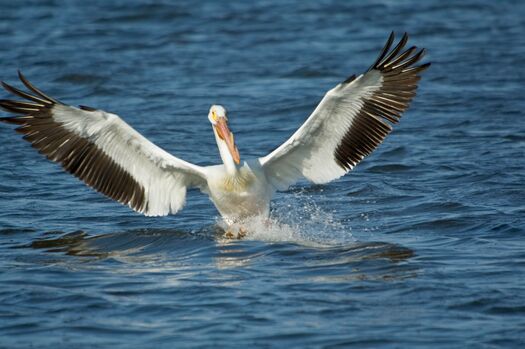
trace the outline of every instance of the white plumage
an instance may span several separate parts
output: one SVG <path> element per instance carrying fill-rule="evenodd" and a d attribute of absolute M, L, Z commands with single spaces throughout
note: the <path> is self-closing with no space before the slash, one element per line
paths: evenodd
<path fill-rule="evenodd" d="M 409 37 L 405 34 L 397 45 L 392 49 L 394 38 L 393 32 L 378 58 L 368 71 L 356 77 L 352 76 L 329 91 L 303 125 L 284 143 L 268 155 L 241 163 L 239 152 L 227 124 L 227 111 L 221 106 L 212 106 L 209 115 L 223 164 L 203 167 L 192 164 L 171 155 L 148 140 L 123 121 L 119 116 L 89 107 L 78 108 L 66 105 L 46 95 L 35 87 L 19 72 L 20 79 L 32 94 L 3 83 L 4 88 L 25 101 L 0 100 L 1 107 L 18 115 L 0 119 L 6 122 L 21 125 L 16 129 L 36 148 L 49 159 L 59 163 L 68 171 L 98 191 L 148 216 L 160 216 L 177 213 L 184 205 L 187 187 L 196 187 L 208 194 L 226 222 L 233 224 L 251 216 L 268 215 L 270 199 L 277 190 L 285 190 L 303 177 L 314 183 L 327 183 L 344 175 L 375 149 L 392 129 L 392 124 L 397 122 L 415 94 L 420 72 L 427 68 L 431 63 L 414 66 L 424 54 L 423 50 L 416 52 L 415 47 L 402 51 Z"/>
<path fill-rule="evenodd" d="M 326 183 L 336 179 L 347 173 L 347 169 L 341 167 L 335 160 L 333 155 L 334 151 L 352 125 L 353 120 L 359 113 L 363 106 L 363 99 L 368 98 L 381 87 L 382 76 L 376 71 L 371 71 L 365 75 L 361 75 L 350 84 L 341 83 L 326 93 L 323 99 L 307 120 L 284 144 L 268 155 L 260 159 L 262 165 L 265 169 L 271 182 L 280 190 L 284 190 L 298 180 L 303 177 L 314 183 Z"/>
<path fill-rule="evenodd" d="M 53 106 L 52 116 L 55 121 L 61 124 L 64 129 L 77 136 L 89 140 L 100 149 L 118 165 L 126 170 L 144 189 L 144 199 L 147 204 L 136 210 L 148 216 L 161 216 L 169 214 L 174 214 L 184 206 L 187 186 L 197 186 L 204 187 L 206 183 L 206 174 L 204 169 L 173 156 L 149 141 L 116 115 L 101 110 L 87 111 L 64 105 L 57 104 Z"/>

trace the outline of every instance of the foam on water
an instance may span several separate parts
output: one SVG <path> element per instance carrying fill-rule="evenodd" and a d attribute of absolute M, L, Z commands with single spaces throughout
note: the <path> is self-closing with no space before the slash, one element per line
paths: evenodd
<path fill-rule="evenodd" d="M 269 218 L 265 217 L 254 217 L 244 221 L 241 226 L 248 232 L 245 239 L 272 242 L 290 242 L 308 246 L 327 246 L 342 245 L 355 242 L 357 240 L 352 235 L 350 227 L 346 226 L 334 217 L 333 213 L 327 211 L 318 206 L 310 195 L 300 192 L 282 196 L 273 206 Z M 225 230 L 227 229 L 225 223 L 219 220 L 218 225 Z"/>

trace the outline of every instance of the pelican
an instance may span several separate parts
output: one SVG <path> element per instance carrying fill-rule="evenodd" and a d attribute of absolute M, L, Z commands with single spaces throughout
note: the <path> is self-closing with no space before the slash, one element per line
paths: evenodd
<path fill-rule="evenodd" d="M 424 49 L 418 50 L 415 46 L 405 49 L 408 38 L 406 32 L 394 47 L 395 36 L 392 32 L 375 62 L 361 75 L 352 75 L 327 92 L 315 109 L 298 130 L 286 141 L 266 156 L 242 161 L 234 136 L 228 125 L 228 113 L 222 105 L 211 105 L 208 115 L 222 161 L 220 165 L 198 166 L 171 155 L 145 138 L 117 115 L 95 108 L 83 106 L 76 107 L 65 104 L 47 95 L 30 83 L 19 70 L 19 78 L 27 90 L 21 90 L 2 81 L 3 88 L 12 94 L 25 100 L 0 100 L 0 107 L 16 115 L 1 117 L 1 121 L 18 125 L 17 131 L 41 153 L 97 191 L 147 216 L 163 216 L 176 213 L 184 206 L 187 189 L 195 187 L 208 195 L 225 222 L 231 227 L 253 216 L 269 216 L 270 202 L 276 191 L 283 191 L 302 178 L 317 184 L 324 184 L 339 178 L 351 170 L 377 147 L 392 130 L 415 95 L 420 75 L 431 63 L 416 65 L 426 53 Z"/>

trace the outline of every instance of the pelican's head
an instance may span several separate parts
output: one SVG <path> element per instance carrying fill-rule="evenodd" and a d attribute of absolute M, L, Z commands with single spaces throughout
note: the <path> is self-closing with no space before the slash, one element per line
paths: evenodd
<path fill-rule="evenodd" d="M 238 165 L 240 162 L 240 156 L 237 148 L 234 141 L 234 137 L 228 126 L 228 122 L 227 113 L 226 109 L 220 105 L 212 105 L 209 112 L 208 117 L 212 125 L 223 160 L 226 164 L 227 160 L 225 158 L 224 149 L 226 149 L 230 156 L 233 161 Z"/>

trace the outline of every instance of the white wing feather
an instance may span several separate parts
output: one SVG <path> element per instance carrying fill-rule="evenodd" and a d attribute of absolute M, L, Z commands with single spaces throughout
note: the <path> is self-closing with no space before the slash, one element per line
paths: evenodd
<path fill-rule="evenodd" d="M 25 98 L 25 101 L 0 100 L 0 106 L 8 111 L 22 115 L 3 118 L 0 121 L 21 125 L 16 131 L 25 134 L 24 138 L 49 159 L 59 163 L 68 171 L 98 191 L 148 216 L 159 216 L 176 213 L 185 203 L 186 189 L 193 186 L 205 190 L 207 185 L 206 170 L 201 167 L 176 158 L 149 141 L 126 123 L 117 115 L 87 107 L 77 108 L 63 104 L 49 97 L 35 87 L 19 73 L 20 78 L 26 87 L 35 94 L 30 94 L 4 83 L 4 88 L 15 95 Z"/>
<path fill-rule="evenodd" d="M 184 206 L 187 187 L 201 187 L 207 184 L 204 169 L 173 156 L 151 142 L 116 115 L 101 110 L 87 111 L 64 105 L 54 105 L 53 110 L 53 118 L 69 131 L 94 143 L 144 187 L 146 204 L 143 210 L 137 210 L 148 216 L 161 216 L 175 213 Z"/>
<path fill-rule="evenodd" d="M 412 66 L 424 56 L 424 50 L 414 53 L 417 48 L 413 47 L 401 52 L 409 38 L 406 33 L 397 45 L 390 51 L 394 38 L 393 32 L 376 61 L 367 72 L 357 77 L 352 76 L 326 93 L 323 99 L 305 122 L 287 141 L 265 157 L 258 158 L 267 178 L 276 190 L 285 190 L 300 179 L 305 178 L 315 183 L 326 183 L 342 176 L 355 167 L 361 160 L 372 152 L 392 130 L 391 123 L 397 123 L 401 115 L 408 107 L 417 87 L 417 82 L 420 78 L 417 74 L 427 68 L 431 63 Z"/>
<path fill-rule="evenodd" d="M 284 190 L 303 177 L 315 183 L 327 183 L 344 175 L 347 171 L 336 163 L 333 155 L 334 151 L 352 124 L 352 120 L 362 107 L 362 98 L 368 97 L 380 87 L 382 77 L 374 71 L 372 74 L 360 76 L 349 85 L 339 84 L 334 88 L 328 91 L 317 107 L 302 126 L 283 144 L 265 157 L 259 159 L 271 182 L 278 190 Z"/>

